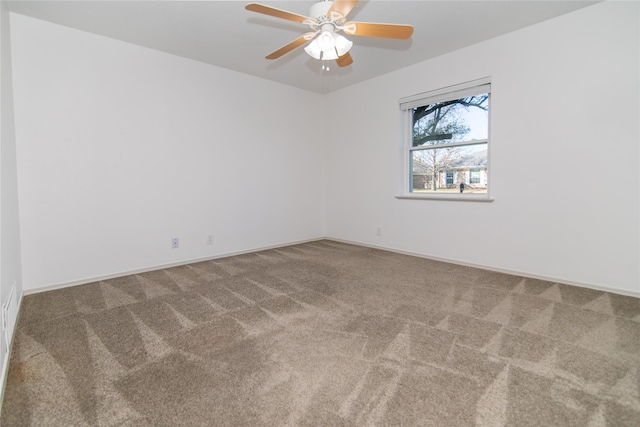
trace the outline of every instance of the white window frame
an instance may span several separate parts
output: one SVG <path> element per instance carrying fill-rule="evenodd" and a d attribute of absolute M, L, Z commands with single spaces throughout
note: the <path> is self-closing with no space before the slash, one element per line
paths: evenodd
<path fill-rule="evenodd" d="M 437 200 L 484 202 L 491 202 L 495 199 L 490 198 L 490 187 L 487 188 L 487 193 L 475 194 L 443 193 L 439 194 L 427 193 L 410 193 L 410 182 L 411 172 L 410 155 L 412 151 L 425 149 L 422 147 L 412 147 L 412 108 L 465 97 L 489 92 L 489 106 L 491 102 L 491 79 L 487 77 L 439 89 L 406 97 L 399 100 L 399 105 L 401 112 L 402 140 L 401 149 L 401 165 L 402 177 L 400 181 L 400 188 L 396 197 L 402 199 Z M 491 105 L 488 114 L 488 140 L 480 140 L 456 142 L 445 145 L 449 147 L 472 145 L 487 142 L 487 181 L 492 182 L 489 176 L 492 170 L 490 166 L 491 138 Z"/>

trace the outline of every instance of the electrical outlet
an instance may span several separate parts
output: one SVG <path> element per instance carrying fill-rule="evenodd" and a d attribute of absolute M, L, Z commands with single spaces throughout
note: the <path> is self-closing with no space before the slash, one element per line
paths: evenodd
<path fill-rule="evenodd" d="M 209 234 L 211 235 L 207 235 L 207 242 L 206 240 L 207 245 L 212 245 L 214 242 L 214 238 L 213 234 Z"/>
<path fill-rule="evenodd" d="M 179 238 L 173 238 L 171 244 L 173 249 L 179 248 Z"/>
<path fill-rule="evenodd" d="M 377 236 L 381 236 L 382 235 L 381 231 L 381 227 L 377 227 L 376 230 L 376 234 Z"/>

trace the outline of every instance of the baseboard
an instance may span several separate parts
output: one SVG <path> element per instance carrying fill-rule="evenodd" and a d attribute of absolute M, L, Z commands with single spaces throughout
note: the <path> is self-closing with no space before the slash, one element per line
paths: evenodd
<path fill-rule="evenodd" d="M 281 248 L 294 245 L 307 243 L 326 239 L 323 237 L 308 239 L 273 245 L 260 247 L 239 251 L 232 252 L 194 259 L 183 260 L 175 262 L 150 266 L 139 269 L 129 270 L 111 274 L 91 277 L 70 282 L 64 282 L 33 289 L 25 289 L 22 295 L 27 295 L 69 287 L 122 277 L 135 274 L 139 274 L 162 269 L 180 266 L 188 264 L 246 254 L 267 250 Z"/>
<path fill-rule="evenodd" d="M 514 275 L 564 284 L 640 298 L 640 292 L 628 291 L 591 284 L 565 280 L 553 277 L 538 275 L 527 272 L 500 268 L 441 257 L 432 256 L 391 247 L 370 244 L 326 236 L 279 244 L 254 248 L 206 257 L 153 266 L 83 279 L 77 281 L 60 283 L 35 289 L 28 289 L 23 291 L 23 295 L 33 294 L 73 286 L 91 283 L 103 280 L 107 280 L 134 274 L 139 274 L 165 268 L 169 268 L 188 264 L 240 255 L 317 241 L 328 240 L 402 254 L 437 261 Z"/>
<path fill-rule="evenodd" d="M 466 262 L 460 260 L 437 257 L 390 247 L 368 244 L 349 240 L 330 237 L 324 239 L 343 243 L 350 244 L 382 250 L 396 253 L 406 255 L 464 266 L 520 276 L 533 279 L 536 279 L 585 288 L 639 298 L 640 298 L 640 292 L 636 292 L 623 290 L 590 284 L 578 282 L 569 281 L 552 277 L 538 275 L 520 271 L 499 268 L 478 264 Z"/>

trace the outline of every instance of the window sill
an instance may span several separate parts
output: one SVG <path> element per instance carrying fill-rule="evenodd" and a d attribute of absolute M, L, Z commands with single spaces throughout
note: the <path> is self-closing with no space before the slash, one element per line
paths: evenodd
<path fill-rule="evenodd" d="M 493 202 L 495 199 L 484 196 L 481 197 L 468 195 L 466 196 L 453 195 L 449 196 L 441 195 L 417 195 L 411 194 L 409 195 L 400 195 L 394 196 L 398 199 L 426 200 L 450 201 L 465 202 Z"/>

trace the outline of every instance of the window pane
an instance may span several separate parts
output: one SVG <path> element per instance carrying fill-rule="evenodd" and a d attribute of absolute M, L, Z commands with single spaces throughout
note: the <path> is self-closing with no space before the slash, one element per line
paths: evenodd
<path fill-rule="evenodd" d="M 488 184 L 487 177 L 487 143 L 482 143 L 455 147 L 429 148 L 410 151 L 411 174 L 410 191 L 414 193 L 463 193 L 467 194 L 474 193 L 486 193 Z"/>
<path fill-rule="evenodd" d="M 481 140 L 488 139 L 488 104 L 489 94 L 481 94 L 468 97 L 431 104 L 425 106 L 417 107 L 412 110 L 413 126 L 412 147 L 436 145 L 462 141 Z"/>

